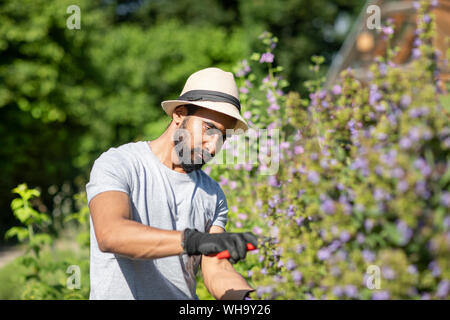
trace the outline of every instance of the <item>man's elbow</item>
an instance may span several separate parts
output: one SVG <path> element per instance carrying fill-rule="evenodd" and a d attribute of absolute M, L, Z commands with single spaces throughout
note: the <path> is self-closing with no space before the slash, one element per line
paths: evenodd
<path fill-rule="evenodd" d="M 111 232 L 105 231 L 104 232 L 100 232 L 97 236 L 97 241 L 98 247 L 101 252 L 108 253 L 113 253 L 114 249 L 113 237 L 111 236 Z"/>

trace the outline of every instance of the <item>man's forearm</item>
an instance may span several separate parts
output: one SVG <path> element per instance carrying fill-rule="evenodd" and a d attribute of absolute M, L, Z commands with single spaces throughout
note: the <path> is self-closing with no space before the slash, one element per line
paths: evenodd
<path fill-rule="evenodd" d="M 239 274 L 228 261 L 224 260 L 219 262 L 220 264 L 220 268 L 215 268 L 214 272 L 203 273 L 204 281 L 206 287 L 210 293 L 214 298 L 218 299 L 222 299 L 227 291 L 231 290 L 235 291 L 244 290 L 254 290 L 247 282 L 242 275 Z M 218 258 L 202 256 L 202 259 L 216 259 Z M 216 261 L 212 262 L 216 264 Z"/>
<path fill-rule="evenodd" d="M 124 219 L 113 226 L 108 230 L 107 235 L 102 238 L 106 239 L 99 245 L 102 251 L 114 253 L 126 256 L 133 259 L 153 259 L 182 254 L 183 250 L 181 243 L 181 231 L 165 230 L 147 226 L 132 220 Z"/>

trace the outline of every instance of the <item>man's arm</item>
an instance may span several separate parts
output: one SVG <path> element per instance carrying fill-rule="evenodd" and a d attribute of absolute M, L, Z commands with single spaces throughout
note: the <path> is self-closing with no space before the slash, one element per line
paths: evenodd
<path fill-rule="evenodd" d="M 131 209 L 129 196 L 125 193 L 120 191 L 106 191 L 95 196 L 89 203 L 89 207 L 94 227 L 95 234 L 99 247 L 102 252 L 108 252 L 115 253 L 126 256 L 133 259 L 152 259 L 181 254 L 183 251 L 181 244 L 181 231 L 164 230 L 144 225 L 131 219 Z"/>
<path fill-rule="evenodd" d="M 204 255 L 202 257 L 201 267 L 205 285 L 208 290 L 214 298 L 219 299 L 224 298 L 226 292 L 230 290 L 237 291 L 245 290 L 252 291 L 254 290 L 240 274 L 236 272 L 231 263 L 226 259 L 218 259 L 215 257 L 211 257 Z M 216 226 L 212 226 L 209 233 L 222 233 L 226 231 L 223 228 Z"/>

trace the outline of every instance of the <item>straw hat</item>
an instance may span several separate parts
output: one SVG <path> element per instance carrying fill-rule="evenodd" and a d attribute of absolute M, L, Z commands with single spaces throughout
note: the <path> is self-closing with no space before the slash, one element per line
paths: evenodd
<path fill-rule="evenodd" d="M 237 119 L 234 129 L 236 134 L 244 133 L 248 130 L 248 126 L 246 122 L 240 115 L 240 104 L 237 86 L 235 82 L 233 74 L 214 67 L 203 69 L 192 74 L 187 80 L 181 94 L 177 100 L 168 100 L 161 103 L 162 107 L 167 114 L 171 117 L 173 112 L 178 106 L 186 104 L 191 104 L 210 109 L 227 115 Z M 237 131 L 237 129 L 243 129 Z"/>

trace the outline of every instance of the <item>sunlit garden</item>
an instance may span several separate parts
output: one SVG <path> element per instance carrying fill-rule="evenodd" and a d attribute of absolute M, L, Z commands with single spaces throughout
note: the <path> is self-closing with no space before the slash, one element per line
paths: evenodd
<path fill-rule="evenodd" d="M 230 151 L 237 160 L 232 164 L 208 163 L 202 170 L 220 184 L 227 198 L 228 214 L 227 232 L 248 232 L 271 238 L 257 250 L 248 252 L 246 259 L 233 265 L 255 290 L 249 295 L 252 300 L 331 300 L 450 299 L 450 129 L 449 32 L 444 52 L 437 47 L 439 1 L 414 1 L 415 22 L 407 63 L 397 61 L 405 43 L 395 39 L 403 30 L 396 19 L 381 19 L 381 26 L 372 33 L 385 44 L 385 51 L 366 58 L 364 66 L 345 65 L 331 81 L 329 69 L 365 5 L 362 1 L 317 1 L 317 5 L 291 0 L 283 10 L 279 2 L 237 1 L 237 7 L 223 7 L 217 0 L 207 11 L 201 1 L 181 1 L 176 4 L 156 4 L 150 1 L 122 2 L 78 1 L 81 12 L 81 30 L 66 29 L 68 1 L 31 1 L 24 5 L 11 0 L 0 4 L 0 108 L 3 145 L 1 159 L 4 177 L 1 188 L 0 244 L 17 249 L 19 255 L 0 266 L 0 299 L 89 299 L 89 213 L 85 189 L 93 161 L 105 150 L 128 142 L 156 139 L 171 121 L 159 107 L 161 100 L 177 96 L 187 76 L 198 69 L 214 66 L 233 72 L 238 86 L 242 114 L 251 128 L 246 134 L 227 139 L 221 152 Z M 200 300 L 214 299 L 203 283 L 201 269 L 197 274 L 197 295 Z M 241 20 L 232 28 L 228 28 L 238 12 Z M 192 4 L 187 18 L 180 13 Z M 349 27 L 343 31 L 337 27 L 345 21 Z M 249 152 L 258 155 L 250 160 Z"/>

